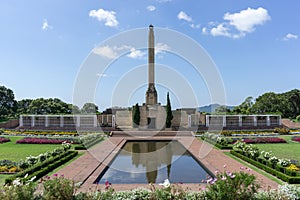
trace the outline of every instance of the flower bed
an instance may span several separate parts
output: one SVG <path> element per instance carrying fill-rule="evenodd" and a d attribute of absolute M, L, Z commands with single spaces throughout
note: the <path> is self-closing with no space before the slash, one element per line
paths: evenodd
<path fill-rule="evenodd" d="M 273 175 L 289 183 L 300 183 L 300 178 L 299 173 L 296 172 L 299 170 L 296 166 L 294 166 L 290 160 L 284 159 L 280 159 L 275 156 L 270 152 L 260 151 L 258 147 L 253 145 L 254 144 L 247 144 L 243 142 L 238 141 L 233 147 L 233 149 L 230 153 L 240 158 Z"/>
<path fill-rule="evenodd" d="M 284 139 L 275 137 L 258 137 L 256 138 L 247 138 L 243 139 L 243 143 L 244 142 L 248 144 L 258 144 L 265 143 L 263 144 L 268 143 L 287 143 Z"/>
<path fill-rule="evenodd" d="M 24 138 L 15 142 L 18 144 L 61 144 L 66 141 L 66 142 L 71 143 L 78 143 L 78 142 L 71 139 L 63 138 L 31 138 L 28 137 Z"/>
<path fill-rule="evenodd" d="M 0 137 L 0 144 L 8 142 L 12 141 L 8 138 L 2 137 Z"/>
<path fill-rule="evenodd" d="M 298 136 L 295 136 L 291 139 L 293 140 L 291 141 L 300 142 L 300 137 Z"/>

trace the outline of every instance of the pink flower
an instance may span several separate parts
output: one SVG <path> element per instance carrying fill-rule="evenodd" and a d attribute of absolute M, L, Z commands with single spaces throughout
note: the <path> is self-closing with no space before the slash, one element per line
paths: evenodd
<path fill-rule="evenodd" d="M 235 175 L 233 174 L 229 177 L 233 179 L 234 177 L 235 179 Z"/>
<path fill-rule="evenodd" d="M 105 189 L 109 189 L 111 185 L 112 184 L 108 181 L 106 181 L 105 184 Z"/>
<path fill-rule="evenodd" d="M 218 169 L 217 171 L 216 169 L 215 174 L 218 175 L 219 173 Z"/>
<path fill-rule="evenodd" d="M 227 168 L 227 165 L 225 164 L 224 163 L 223 168 Z"/>
<path fill-rule="evenodd" d="M 244 170 L 244 167 L 240 167 L 241 170 Z"/>

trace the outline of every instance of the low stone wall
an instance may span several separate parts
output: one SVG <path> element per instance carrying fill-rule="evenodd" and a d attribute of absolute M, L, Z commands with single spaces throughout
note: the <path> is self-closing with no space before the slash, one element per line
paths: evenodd
<path fill-rule="evenodd" d="M 19 126 L 19 120 L 17 119 L 13 119 L 15 120 L 10 120 L 4 123 L 0 123 L 0 128 L 10 129 L 15 128 Z"/>

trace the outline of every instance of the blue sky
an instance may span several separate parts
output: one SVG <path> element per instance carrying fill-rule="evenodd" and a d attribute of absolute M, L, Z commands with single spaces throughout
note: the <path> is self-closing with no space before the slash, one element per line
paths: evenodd
<path fill-rule="evenodd" d="M 224 1 L 174 0 L 109 0 L 65 0 L 30 0 L 26 1 L 12 0 L 2 0 L 0 4 L 0 22 L 1 26 L 0 39 L 0 85 L 4 85 L 14 91 L 17 100 L 26 98 L 51 97 L 57 97 L 72 104 L 74 85 L 81 66 L 94 48 L 109 38 L 126 31 L 138 28 L 147 28 L 149 24 L 159 27 L 177 31 L 188 36 L 204 48 L 216 65 L 223 81 L 226 94 L 226 101 L 228 105 L 238 105 L 248 96 L 256 97 L 268 91 L 283 92 L 300 87 L 299 75 L 300 69 L 300 27 L 298 26 L 300 17 L 300 3 L 296 0 L 277 1 L 261 0 L 228 0 Z M 102 109 L 113 105 L 111 84 L 118 82 L 122 76 L 135 67 L 147 63 L 147 57 L 146 52 L 131 48 L 127 56 L 119 59 L 113 65 L 105 74 L 97 74 L 108 87 L 97 86 L 94 102 Z M 197 85 L 192 79 L 196 79 L 189 65 L 166 51 L 156 58 L 156 63 L 167 65 L 190 79 L 191 86 L 197 95 L 199 105 L 206 105 L 212 103 L 204 82 Z M 143 103 L 146 86 L 141 86 L 139 90 L 133 91 L 132 98 L 118 106 L 129 106 L 136 102 Z M 159 93 L 159 101 L 165 105 L 165 94 L 169 88 L 158 87 Z M 176 108 L 181 105 L 176 98 L 176 94 L 172 93 L 171 97 Z M 162 51 L 168 48 L 162 44 Z"/>

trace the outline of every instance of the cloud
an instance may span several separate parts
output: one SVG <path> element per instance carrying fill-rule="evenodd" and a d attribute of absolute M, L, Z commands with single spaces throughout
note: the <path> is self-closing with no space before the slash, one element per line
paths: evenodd
<path fill-rule="evenodd" d="M 150 6 L 147 6 L 147 10 L 151 12 L 151 11 L 155 11 L 156 9 L 156 7 L 152 5 L 148 5 Z"/>
<path fill-rule="evenodd" d="M 143 58 L 146 54 L 146 52 L 140 50 L 134 49 L 136 48 L 132 48 L 131 47 L 130 52 L 127 56 L 127 57 L 135 59 L 139 59 Z"/>
<path fill-rule="evenodd" d="M 165 53 L 165 51 L 170 51 L 170 47 L 166 44 L 162 43 L 157 43 L 155 46 L 155 54 Z"/>
<path fill-rule="evenodd" d="M 49 25 L 47 19 L 44 19 L 43 23 L 41 28 L 43 28 L 41 29 L 45 31 L 48 30 L 53 28 L 53 27 Z"/>
<path fill-rule="evenodd" d="M 103 73 L 99 73 L 97 74 L 96 75 L 96 76 L 101 77 L 108 77 L 108 74 Z"/>
<path fill-rule="evenodd" d="M 116 27 L 119 23 L 116 18 L 116 12 L 112 11 L 104 10 L 105 9 L 100 9 L 98 10 L 92 10 L 89 12 L 89 16 L 93 18 L 96 18 L 98 21 L 103 22 L 101 21 L 105 22 L 105 26 L 112 27 Z"/>
<path fill-rule="evenodd" d="M 239 13 L 235 13 L 231 14 L 230 13 L 226 13 L 223 18 L 224 20 L 228 20 L 230 25 L 234 26 L 235 28 L 241 32 L 247 32 L 249 33 L 254 31 L 255 30 L 255 26 L 259 25 L 263 25 L 266 21 L 270 20 L 272 18 L 268 15 L 268 11 L 266 9 L 259 7 L 260 8 L 256 9 L 249 8 L 245 10 L 240 11 Z"/>
<path fill-rule="evenodd" d="M 190 27 L 195 29 L 199 29 L 201 27 L 200 24 L 196 24 L 192 23 L 191 25 L 190 23 Z"/>
<path fill-rule="evenodd" d="M 92 50 L 93 53 L 109 59 L 116 59 L 118 57 L 118 53 L 115 50 L 115 49 L 108 46 L 104 46 L 102 47 L 97 47 Z"/>
<path fill-rule="evenodd" d="M 178 19 L 180 20 L 184 20 L 188 22 L 191 22 L 192 20 L 192 18 L 185 13 L 186 12 L 180 11 L 177 16 Z"/>
<path fill-rule="evenodd" d="M 282 39 L 285 41 L 287 41 L 293 39 L 298 39 L 298 35 L 292 34 L 293 33 L 289 33 Z"/>
<path fill-rule="evenodd" d="M 263 25 L 269 20 L 271 20 L 271 17 L 269 15 L 267 10 L 263 8 L 260 7 L 256 9 L 248 8 L 239 12 L 231 14 L 229 13 L 225 13 L 223 17 L 224 22 L 220 23 L 213 22 L 209 22 L 207 27 L 202 28 L 202 32 L 203 34 L 207 34 L 209 33 L 213 36 L 223 36 L 233 38 L 240 38 L 246 36 L 246 34 L 253 32 L 258 25 Z"/>

